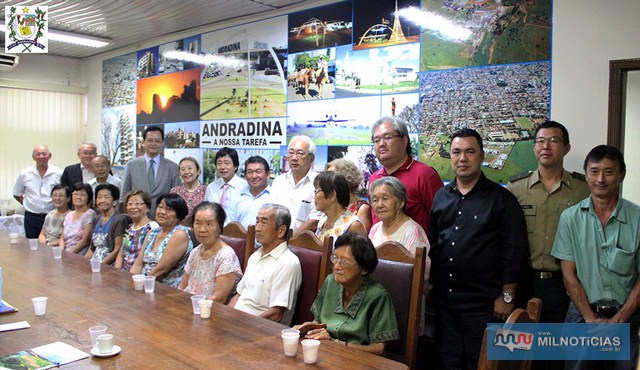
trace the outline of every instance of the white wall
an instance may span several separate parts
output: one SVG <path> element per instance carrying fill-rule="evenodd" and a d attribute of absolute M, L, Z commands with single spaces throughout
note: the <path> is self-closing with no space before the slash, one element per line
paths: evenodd
<path fill-rule="evenodd" d="M 82 71 L 82 61 L 78 59 L 62 57 L 44 54 L 19 54 L 19 64 L 13 69 L 6 72 L 0 73 L 0 80 L 9 81 L 31 82 L 45 85 L 53 89 L 64 89 L 64 87 L 86 87 L 88 83 L 87 79 Z"/>

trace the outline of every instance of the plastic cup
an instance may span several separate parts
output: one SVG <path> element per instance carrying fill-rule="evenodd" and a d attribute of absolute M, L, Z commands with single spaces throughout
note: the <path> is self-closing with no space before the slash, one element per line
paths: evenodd
<path fill-rule="evenodd" d="M 38 248 L 38 239 L 29 239 L 29 242 L 30 250 L 37 250 Z"/>
<path fill-rule="evenodd" d="M 54 259 L 61 259 L 62 255 L 62 247 L 51 246 L 54 255 Z"/>
<path fill-rule="evenodd" d="M 198 302 L 205 299 L 205 296 L 203 295 L 193 295 L 191 298 L 192 303 L 193 311 L 194 314 L 199 315 L 200 313 L 200 307 Z"/>
<path fill-rule="evenodd" d="M 198 302 L 200 310 L 200 314 L 201 318 L 209 318 L 211 315 L 211 309 L 213 301 L 208 299 L 202 299 L 198 301 Z"/>
<path fill-rule="evenodd" d="M 0 210 L 0 214 L 2 217 L 6 217 L 8 212 L 8 210 L 3 208 L 3 209 Z"/>
<path fill-rule="evenodd" d="M 92 348 L 97 346 L 96 345 L 96 341 L 98 337 L 99 336 L 107 333 L 107 327 L 105 326 L 93 326 L 88 329 L 90 334 L 91 340 L 91 344 Z"/>
<path fill-rule="evenodd" d="M 145 276 L 143 279 L 143 281 L 145 293 L 150 293 L 154 292 L 156 276 Z"/>
<path fill-rule="evenodd" d="M 46 311 L 46 306 L 48 298 L 46 297 L 34 297 L 36 298 L 32 298 L 32 303 L 33 301 L 35 315 L 44 315 Z"/>
<path fill-rule="evenodd" d="M 97 273 L 95 272 L 100 272 L 101 266 L 101 259 L 99 258 L 91 258 L 90 260 L 91 264 L 92 272 Z"/>
<path fill-rule="evenodd" d="M 299 330 L 295 329 L 285 329 L 281 331 L 281 335 L 283 342 L 284 355 L 287 357 L 296 357 L 297 353 L 299 336 Z"/>
<path fill-rule="evenodd" d="M 111 334 L 102 334 L 96 338 L 96 347 L 99 353 L 102 354 L 108 354 L 113 352 L 113 335 Z"/>
<path fill-rule="evenodd" d="M 303 353 L 303 359 L 305 364 L 315 364 L 317 361 L 318 352 L 320 344 L 320 340 L 310 339 L 306 339 L 301 341 Z"/>
<path fill-rule="evenodd" d="M 10 240 L 10 244 L 17 244 L 17 239 L 19 235 L 18 233 L 9 233 Z"/>
<path fill-rule="evenodd" d="M 137 274 L 132 276 L 133 281 L 135 290 L 143 290 L 144 286 L 144 278 L 145 276 L 141 274 Z"/>

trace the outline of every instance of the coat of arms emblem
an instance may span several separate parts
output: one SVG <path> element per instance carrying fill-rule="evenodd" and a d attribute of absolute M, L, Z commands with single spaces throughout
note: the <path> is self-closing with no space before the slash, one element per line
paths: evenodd
<path fill-rule="evenodd" d="M 5 51 L 11 53 L 46 53 L 48 50 L 48 40 L 46 36 L 48 29 L 47 20 L 48 22 L 47 7 L 43 6 L 5 6 L 5 12 L 7 23 L 7 30 L 5 33 Z"/>

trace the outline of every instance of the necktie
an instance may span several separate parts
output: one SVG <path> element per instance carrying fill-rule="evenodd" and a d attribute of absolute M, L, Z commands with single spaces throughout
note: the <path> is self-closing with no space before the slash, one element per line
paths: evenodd
<path fill-rule="evenodd" d="M 152 192 L 155 186 L 155 179 L 154 166 L 155 162 L 152 158 L 149 163 L 148 172 L 148 176 L 149 188 L 150 192 Z"/>
<path fill-rule="evenodd" d="M 229 185 L 230 184 L 226 183 L 222 186 L 223 191 L 221 196 L 220 199 L 220 204 L 224 209 L 226 205 L 226 201 L 227 191 L 229 187 Z"/>

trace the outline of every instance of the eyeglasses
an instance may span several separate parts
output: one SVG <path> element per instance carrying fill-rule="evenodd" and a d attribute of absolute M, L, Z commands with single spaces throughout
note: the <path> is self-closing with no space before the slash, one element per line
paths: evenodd
<path fill-rule="evenodd" d="M 302 158 L 309 154 L 308 152 L 305 152 L 301 150 L 297 150 L 297 151 L 290 150 L 289 152 L 288 150 L 288 156 L 291 157 L 295 157 Z"/>
<path fill-rule="evenodd" d="M 331 255 L 330 258 L 330 262 L 331 260 L 332 264 L 337 264 L 338 262 L 341 266 L 346 267 L 352 267 L 357 265 L 357 263 L 356 261 L 348 260 L 340 258 L 335 255 Z"/>
<path fill-rule="evenodd" d="M 386 143 L 387 143 L 394 138 L 402 136 L 398 134 L 385 134 L 384 136 L 380 137 L 375 137 L 372 139 L 372 143 L 376 145 L 380 144 L 381 141 L 383 141 Z"/>
<path fill-rule="evenodd" d="M 554 137 L 545 138 L 543 137 L 539 137 L 535 138 L 534 143 L 535 141 L 535 145 L 543 145 L 547 142 L 551 145 L 555 145 L 557 146 L 566 144 L 562 138 L 554 136 Z"/>

